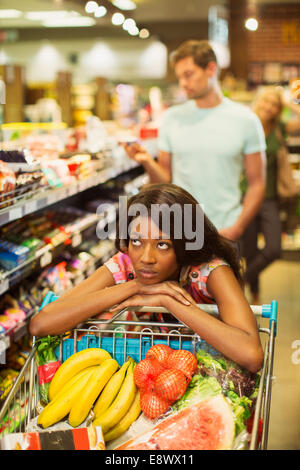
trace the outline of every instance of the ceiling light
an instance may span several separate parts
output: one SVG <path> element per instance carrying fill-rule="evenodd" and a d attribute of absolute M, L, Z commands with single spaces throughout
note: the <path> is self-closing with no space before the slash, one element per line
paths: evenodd
<path fill-rule="evenodd" d="M 122 25 L 124 23 L 125 19 L 124 15 L 121 13 L 114 13 L 112 16 L 112 24 L 115 25 Z"/>
<path fill-rule="evenodd" d="M 97 19 L 98 18 L 105 16 L 107 12 L 107 9 L 103 6 L 99 6 L 95 12 L 94 15 Z"/>
<path fill-rule="evenodd" d="M 258 27 L 258 21 L 254 18 L 248 18 L 245 22 L 245 26 L 248 30 L 252 31 L 256 31 Z"/>
<path fill-rule="evenodd" d="M 48 27 L 86 27 L 95 25 L 95 21 L 93 18 L 87 17 L 83 17 L 78 17 L 71 18 L 51 19 L 43 22 L 43 26 Z"/>
<path fill-rule="evenodd" d="M 121 9 L 122 10 L 132 10 L 136 9 L 136 4 L 131 0 L 111 0 L 113 5 L 116 7 Z"/>
<path fill-rule="evenodd" d="M 85 11 L 88 13 L 95 13 L 98 7 L 98 5 L 96 1 L 88 1 L 85 6 Z"/>
<path fill-rule="evenodd" d="M 139 37 L 143 39 L 145 39 L 149 38 L 150 34 L 148 30 L 149 29 L 144 28 L 140 30 Z"/>
<path fill-rule="evenodd" d="M 22 11 L 21 11 L 14 9 L 0 9 L 0 18 L 3 19 L 18 18 L 22 16 Z"/>
<path fill-rule="evenodd" d="M 130 18 L 129 18 L 125 20 L 122 27 L 123 27 L 124 30 L 128 31 L 130 27 L 131 28 L 132 28 L 137 25 L 136 24 L 134 20 Z"/>
<path fill-rule="evenodd" d="M 53 20 L 58 19 L 59 20 L 63 18 L 70 17 L 76 17 L 80 16 L 78 12 L 73 11 L 57 10 L 52 10 L 50 11 L 33 11 L 25 13 L 25 15 L 26 19 L 36 21 L 42 21 Z"/>
<path fill-rule="evenodd" d="M 139 29 L 135 26 L 131 26 L 133 27 L 129 27 L 128 32 L 130 35 L 135 36 L 139 35 Z"/>

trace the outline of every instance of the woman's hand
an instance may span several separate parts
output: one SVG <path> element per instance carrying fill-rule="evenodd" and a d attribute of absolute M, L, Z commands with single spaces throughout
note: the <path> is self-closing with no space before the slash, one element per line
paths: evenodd
<path fill-rule="evenodd" d="M 180 286 L 177 282 L 173 281 L 167 281 L 155 284 L 149 285 L 144 284 L 139 281 L 136 281 L 137 287 L 137 294 L 148 295 L 167 295 L 173 298 L 179 302 L 185 305 L 189 305 L 195 301 L 193 299 L 185 289 Z"/>
<path fill-rule="evenodd" d="M 127 299 L 109 310 L 111 312 L 116 313 L 125 308 L 138 307 L 142 307 L 146 306 L 151 307 L 163 307 L 163 298 L 164 296 L 159 294 L 153 295 L 147 295 L 137 294 Z"/>
<path fill-rule="evenodd" d="M 150 307 L 163 307 L 168 309 L 167 305 L 174 300 L 183 305 L 189 306 L 190 305 L 197 305 L 195 301 L 188 292 L 184 289 L 175 281 L 168 281 L 151 285 L 145 285 L 136 280 L 137 288 L 137 293 L 109 310 L 112 312 L 117 312 L 124 308 L 149 306 Z"/>

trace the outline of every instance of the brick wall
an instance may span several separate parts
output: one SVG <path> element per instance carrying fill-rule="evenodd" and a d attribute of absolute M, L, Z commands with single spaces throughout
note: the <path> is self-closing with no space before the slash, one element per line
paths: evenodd
<path fill-rule="evenodd" d="M 266 6 L 262 7 L 259 13 L 259 27 L 256 32 L 247 32 L 247 50 L 248 62 L 270 62 L 293 63 L 300 63 L 300 4 L 287 4 L 281 5 Z"/>

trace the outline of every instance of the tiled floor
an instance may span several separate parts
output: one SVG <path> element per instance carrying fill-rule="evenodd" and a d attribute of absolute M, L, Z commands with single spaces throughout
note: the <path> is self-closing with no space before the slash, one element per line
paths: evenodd
<path fill-rule="evenodd" d="M 295 450 L 300 450 L 300 263 L 283 261 L 275 262 L 262 273 L 261 280 L 262 303 L 268 303 L 273 300 L 278 300 L 278 332 L 275 345 L 274 366 L 274 379 L 272 391 L 269 433 L 268 449 Z"/>

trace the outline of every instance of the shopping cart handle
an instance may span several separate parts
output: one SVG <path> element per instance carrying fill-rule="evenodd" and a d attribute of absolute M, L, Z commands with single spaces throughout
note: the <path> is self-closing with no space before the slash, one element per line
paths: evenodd
<path fill-rule="evenodd" d="M 273 321 L 274 323 L 274 333 L 276 337 L 277 323 L 277 318 L 278 306 L 278 302 L 274 300 L 270 303 L 272 304 L 263 305 L 262 308 L 262 317 L 267 318 L 269 318 L 269 328 L 271 328 L 271 325 Z"/>
<path fill-rule="evenodd" d="M 48 291 L 46 294 L 40 307 L 39 310 L 40 311 L 47 305 L 52 302 L 58 299 L 59 297 L 55 295 L 52 291 Z"/>
<path fill-rule="evenodd" d="M 274 321 L 274 330 L 276 336 L 278 302 L 274 300 L 271 304 L 257 305 L 250 306 L 254 314 L 254 315 L 261 316 L 265 318 L 269 318 L 269 328 L 271 328 L 271 325 Z M 149 307 L 145 306 L 143 307 L 131 307 L 130 310 L 136 311 L 141 313 L 144 312 L 148 312 L 171 313 L 167 309 L 160 307 Z M 198 307 L 208 313 L 215 315 L 219 313 L 217 304 L 198 304 Z M 52 291 L 48 291 L 45 296 L 41 305 L 39 312 L 43 308 L 48 304 L 58 299 L 59 297 L 55 295 Z M 103 323 L 111 323 L 119 317 L 125 312 L 129 310 L 129 308 L 125 308 L 118 312 L 112 317 Z"/>

